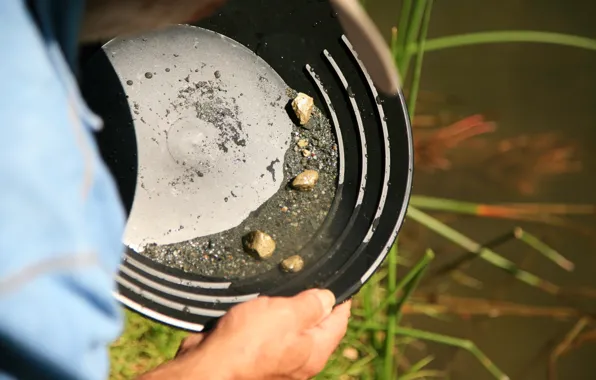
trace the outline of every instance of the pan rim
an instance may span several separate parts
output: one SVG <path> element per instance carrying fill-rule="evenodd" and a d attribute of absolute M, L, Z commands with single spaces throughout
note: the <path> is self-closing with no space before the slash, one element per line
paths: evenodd
<path fill-rule="evenodd" d="M 395 106 L 400 106 L 396 116 L 400 120 L 388 128 L 399 128 L 400 140 L 406 140 L 395 144 L 400 149 L 404 151 L 400 156 L 407 156 L 407 165 L 404 159 L 399 162 L 399 168 L 392 169 L 406 172 L 405 177 L 391 186 L 400 190 L 398 195 L 393 195 L 395 199 L 392 208 L 397 210 L 399 202 L 399 213 L 391 218 L 395 221 L 394 225 L 383 228 L 383 234 L 376 240 L 383 240 L 383 244 L 376 244 L 381 248 L 375 255 L 375 259 L 370 265 L 351 272 L 349 277 L 331 276 L 327 287 L 330 287 L 332 282 L 341 282 L 341 290 L 335 292 L 338 304 L 353 296 L 380 266 L 386 257 L 397 236 L 405 220 L 412 189 L 414 160 L 412 131 L 407 109 L 402 91 L 398 91 L 397 97 L 391 98 L 395 100 Z M 171 315 L 167 315 L 149 306 L 144 306 L 119 289 L 114 294 L 118 301 L 127 307 L 151 318 L 166 324 L 193 331 L 201 331 L 205 324 L 192 322 L 190 318 L 186 320 Z M 184 286 L 183 282 L 193 278 L 201 278 L 187 273 L 187 275 L 179 279 L 181 286 Z M 189 26 L 206 30 L 216 33 L 223 34 L 214 30 L 193 25 L 177 24 L 179 26 Z M 395 160 L 392 154 L 395 147 L 391 148 L 394 144 L 390 142 L 389 147 L 389 155 Z M 226 37 L 243 45 L 241 41 L 229 35 L 222 34 Z M 225 282 L 231 291 L 235 287 L 233 281 Z M 125 265 L 129 254 L 125 253 L 125 262 L 121 265 Z M 211 289 L 216 293 L 220 293 L 221 289 Z M 129 256 L 134 259 L 143 255 L 137 254 L 137 256 Z M 264 292 L 252 292 L 258 296 Z M 101 46 L 109 45 L 110 40 Z M 347 39 L 342 33 L 340 38 Z M 381 217 L 385 211 L 380 213 Z M 353 264 L 346 264 L 348 267 Z M 358 276 L 353 272 L 358 272 Z M 366 246 L 363 251 L 367 250 Z"/>

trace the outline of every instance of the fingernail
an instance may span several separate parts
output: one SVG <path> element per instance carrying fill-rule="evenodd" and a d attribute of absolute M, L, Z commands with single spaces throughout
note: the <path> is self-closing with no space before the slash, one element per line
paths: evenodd
<path fill-rule="evenodd" d="M 335 304 L 335 298 L 334 294 L 330 291 L 325 289 L 321 289 L 316 293 L 324 307 L 324 308 L 326 315 L 331 313 Z"/>

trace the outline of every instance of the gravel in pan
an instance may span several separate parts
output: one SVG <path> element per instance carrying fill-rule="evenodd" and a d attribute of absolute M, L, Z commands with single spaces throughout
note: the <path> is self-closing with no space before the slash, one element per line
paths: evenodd
<path fill-rule="evenodd" d="M 160 246 L 148 245 L 142 253 L 159 263 L 186 271 L 217 278 L 235 279 L 258 275 L 271 270 L 280 270 L 284 268 L 281 262 L 297 254 L 300 250 L 311 238 L 321 225 L 330 209 L 337 187 L 338 163 L 337 143 L 331 124 L 321 111 L 314 107 L 307 125 L 294 125 L 292 141 L 284 159 L 284 186 L 258 209 L 236 227 L 223 232 L 178 243 Z M 275 250 L 266 260 L 258 259 L 254 256 L 246 253 L 243 244 L 243 237 L 256 230 L 265 232 L 275 241 Z M 315 181 L 316 185 L 309 191 L 299 191 L 292 187 L 292 181 L 302 173 L 309 170 L 316 172 L 318 177 Z M 287 90 L 288 102 L 296 98 L 296 91 Z M 210 81 L 195 90 L 207 91 L 206 86 L 217 86 Z M 299 259 L 304 263 L 313 262 L 312 257 L 303 256 Z M 304 156 L 301 148 L 307 141 L 309 154 Z M 297 262 L 292 268 L 300 267 Z"/>

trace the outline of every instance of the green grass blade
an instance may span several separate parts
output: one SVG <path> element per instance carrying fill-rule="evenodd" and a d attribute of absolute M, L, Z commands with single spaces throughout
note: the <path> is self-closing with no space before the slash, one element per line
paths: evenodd
<path fill-rule="evenodd" d="M 516 219 L 525 220 L 531 217 L 535 220 L 548 222 L 550 217 L 557 215 L 596 215 L 596 206 L 588 204 L 566 204 L 544 203 L 508 203 L 486 204 L 459 200 L 421 195 L 411 195 L 410 204 L 421 209 L 450 212 L 473 215 L 484 217 L 490 217 Z"/>
<path fill-rule="evenodd" d="M 375 288 L 374 284 L 369 282 L 363 287 L 362 292 L 364 315 L 367 320 L 375 320 L 373 313 L 375 309 L 375 296 L 374 292 Z M 381 343 L 378 337 L 372 332 L 370 336 L 372 346 L 377 349 L 381 348 Z"/>
<path fill-rule="evenodd" d="M 510 30 L 508 31 L 495 31 L 472 33 L 436 38 L 425 41 L 424 49 L 426 52 L 450 48 L 482 44 L 501 43 L 513 42 L 554 44 L 577 48 L 592 50 L 596 50 L 596 40 L 589 38 L 573 35 L 549 32 L 537 31 Z M 414 54 L 418 49 L 418 45 L 408 43 L 406 51 L 410 54 Z"/>
<path fill-rule="evenodd" d="M 445 373 L 444 371 L 432 370 L 423 370 L 406 376 L 400 377 L 399 380 L 413 380 L 420 379 L 427 380 L 431 378 L 447 378 Z"/>
<path fill-rule="evenodd" d="M 400 52 L 403 48 L 398 46 L 398 31 L 397 27 L 393 27 L 391 31 L 391 35 L 390 46 L 392 55 L 396 68 L 398 68 L 399 56 Z M 404 79 L 403 77 L 402 80 Z"/>
<path fill-rule="evenodd" d="M 422 278 L 430 262 L 435 256 L 434 252 L 429 248 L 425 253 L 425 255 L 421 261 L 426 262 L 426 265 L 422 266 L 417 272 L 409 283 L 405 285 L 404 289 L 404 293 L 398 302 L 397 306 L 396 325 L 400 325 L 402 316 L 402 311 L 403 307 L 410 297 L 415 289 L 417 288 L 421 278 Z"/>
<path fill-rule="evenodd" d="M 401 58 L 398 64 L 399 71 L 402 77 L 403 78 L 407 78 L 411 56 L 407 51 L 409 46 L 414 45 L 418 38 L 426 4 L 426 0 L 415 0 L 414 7 L 411 17 L 411 22 L 408 23 L 405 39 L 405 54 Z M 398 44 L 398 50 L 400 47 Z"/>
<path fill-rule="evenodd" d="M 416 271 L 411 281 L 404 285 L 404 290 L 403 294 L 399 299 L 395 308 L 394 314 L 392 318 L 388 318 L 387 340 L 391 339 L 392 347 L 394 347 L 393 337 L 394 333 L 394 328 L 401 323 L 403 307 L 417 287 L 427 268 L 429 263 L 434 257 L 432 250 L 428 249 L 425 254 L 425 255 L 421 261 L 426 262 L 426 264 Z M 396 377 L 388 377 L 392 379 Z M 395 374 L 397 376 L 397 370 Z"/>
<path fill-rule="evenodd" d="M 393 35 L 395 36 L 395 46 L 391 46 L 395 49 L 393 51 L 396 62 L 398 62 L 405 53 L 405 45 L 407 33 L 409 25 L 412 6 L 412 0 L 404 0 L 403 2 L 399 19 L 397 26 L 397 33 Z"/>
<path fill-rule="evenodd" d="M 415 279 L 418 273 L 426 268 L 429 264 L 433 257 L 431 251 L 427 251 L 420 261 L 418 261 L 414 267 L 409 271 L 406 274 L 398 283 L 395 288 L 394 291 L 387 295 L 383 301 L 375 310 L 371 315 L 375 315 L 381 311 L 386 310 L 391 301 L 398 296 L 400 291 L 403 289 Z M 367 319 L 364 325 L 359 329 L 355 333 L 356 336 L 361 336 L 366 329 L 366 325 L 376 323 L 371 319 Z"/>
<path fill-rule="evenodd" d="M 413 77 L 410 89 L 410 95 L 408 99 L 408 110 L 411 121 L 415 114 L 416 105 L 420 82 L 423 60 L 424 54 L 424 50 L 430 19 L 433 4 L 433 0 L 427 0 L 426 8 L 423 16 L 417 53 Z"/>
<path fill-rule="evenodd" d="M 420 371 L 434 360 L 434 356 L 427 356 L 414 364 L 402 375 L 398 377 L 398 380 L 402 380 L 413 379 L 412 375 L 414 375 L 420 372 Z"/>
<path fill-rule="evenodd" d="M 339 374 L 339 376 L 346 374 L 346 375 L 355 376 L 360 375 L 364 372 L 367 365 L 375 359 L 375 356 L 367 356 L 358 360 L 347 370 L 343 373 Z"/>
<path fill-rule="evenodd" d="M 535 236 L 529 233 L 518 227 L 514 231 L 514 236 L 521 241 L 525 243 L 562 268 L 568 271 L 572 271 L 574 268 L 574 264 L 558 252 L 539 239 Z"/>
<path fill-rule="evenodd" d="M 442 198 L 420 195 L 412 195 L 410 199 L 410 205 L 424 209 L 440 211 L 444 211 L 460 213 L 474 215 L 478 215 L 478 204 L 471 202 Z"/>
<path fill-rule="evenodd" d="M 479 361 L 496 379 L 503 380 L 507 380 L 510 378 L 498 368 L 473 342 L 468 340 L 434 333 L 410 328 L 396 327 L 395 332 L 397 335 L 404 336 L 420 340 L 430 341 L 463 349 L 475 356 Z M 371 324 L 364 322 L 366 323 L 353 323 L 359 327 L 363 326 L 367 329 L 372 329 L 378 331 L 386 331 L 385 325 L 377 324 Z"/>
<path fill-rule="evenodd" d="M 583 226 L 559 215 L 592 215 L 596 214 L 594 205 L 577 204 L 527 203 L 515 203 L 485 204 L 435 197 L 419 195 L 413 195 L 410 200 L 410 205 L 421 209 L 463 214 L 486 218 L 505 219 L 552 225 L 571 229 L 587 235 L 592 235 L 591 231 Z"/>
<path fill-rule="evenodd" d="M 472 253 L 476 253 L 479 257 L 497 267 L 502 269 L 511 274 L 520 281 L 542 290 L 551 294 L 556 294 L 560 293 L 560 288 L 556 285 L 544 280 L 533 274 L 518 268 L 514 263 L 498 254 L 492 250 L 483 246 L 456 230 L 448 226 L 437 219 L 423 212 L 412 206 L 408 208 L 407 216 L 454 243 Z"/>
<path fill-rule="evenodd" d="M 427 251 L 425 254 L 417 263 L 399 282 L 395 288 L 393 292 L 389 293 L 385 299 L 375 311 L 375 314 L 387 308 L 390 302 L 398 296 L 400 291 L 413 281 L 415 281 L 418 274 L 422 271 L 424 271 L 434 257 L 431 251 Z"/>
<path fill-rule="evenodd" d="M 389 299 L 387 314 L 387 321 L 388 333 L 385 340 L 383 371 L 384 375 L 384 379 L 392 379 L 395 370 L 393 366 L 394 362 L 393 358 L 395 345 L 395 335 L 393 330 L 397 324 L 397 302 L 394 297 Z M 396 241 L 393 245 L 389 253 L 388 262 L 388 266 L 387 289 L 390 294 L 394 293 L 397 287 L 397 268 L 398 246 Z"/>
<path fill-rule="evenodd" d="M 397 334 L 415 338 L 417 339 L 436 342 L 464 349 L 476 357 L 480 362 L 496 379 L 503 380 L 507 380 L 510 378 L 502 372 L 473 342 L 464 339 L 446 336 L 425 331 L 407 328 L 398 327 L 396 330 Z"/>

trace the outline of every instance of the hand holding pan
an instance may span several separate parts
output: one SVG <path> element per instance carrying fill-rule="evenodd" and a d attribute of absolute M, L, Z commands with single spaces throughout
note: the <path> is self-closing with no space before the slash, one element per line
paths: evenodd
<path fill-rule="evenodd" d="M 165 0 L 90 0 L 82 32 L 85 41 L 114 37 L 83 64 L 81 80 L 83 93 L 91 108 L 104 119 L 105 126 L 97 138 L 101 153 L 116 179 L 129 214 L 124 242 L 128 248 L 117 277 L 118 291 L 115 295 L 124 305 L 161 322 L 199 332 L 233 306 L 261 295 L 291 296 L 311 287 L 329 288 L 339 304 L 354 295 L 382 263 L 404 220 L 412 181 L 412 136 L 399 80 L 386 44 L 360 5 L 354 0 L 307 1 L 253 0 L 229 0 L 215 14 L 191 25 L 166 26 L 209 14 L 220 1 L 182 0 L 173 3 Z M 239 237 L 246 225 L 273 233 L 278 246 L 273 256 L 264 262 L 246 256 Z M 291 91 L 302 92 L 312 97 L 322 123 L 308 129 L 291 120 Z M 295 158 L 299 170 L 315 167 L 320 173 L 319 185 L 329 182 L 309 193 L 293 193 L 287 188 L 296 174 L 285 169 Z M 283 259 L 295 254 L 303 258 L 303 269 L 293 274 L 279 270 Z M 325 154 L 334 159 L 333 178 L 320 165 Z M 154 253 L 135 248 L 137 241 L 150 243 Z M 297 147 L 301 144 L 315 150 L 309 158 Z M 288 195 L 296 201 L 281 204 L 274 199 Z M 289 246 L 282 234 L 301 241 Z M 320 137 L 327 130 L 333 142 Z M 329 201 L 327 208 L 319 207 L 323 198 Z M 217 249 L 227 256 L 218 262 Z"/>

